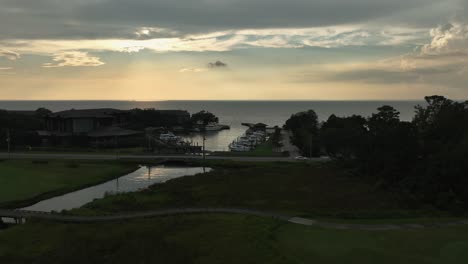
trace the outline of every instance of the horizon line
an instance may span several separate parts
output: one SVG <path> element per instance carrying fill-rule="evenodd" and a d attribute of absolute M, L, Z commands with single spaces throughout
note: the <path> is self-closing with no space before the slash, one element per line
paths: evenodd
<path fill-rule="evenodd" d="M 243 102 L 300 102 L 323 101 L 325 102 L 330 101 L 424 101 L 426 100 L 423 98 L 414 99 L 410 98 L 408 99 L 192 99 L 184 99 L 150 100 L 112 99 L 0 99 L 0 102 L 38 102 L 42 101 L 57 102 L 88 101 L 93 102 L 218 102 L 222 101 Z M 447 98 L 456 101 L 464 101 L 468 99 L 455 99 Z"/>

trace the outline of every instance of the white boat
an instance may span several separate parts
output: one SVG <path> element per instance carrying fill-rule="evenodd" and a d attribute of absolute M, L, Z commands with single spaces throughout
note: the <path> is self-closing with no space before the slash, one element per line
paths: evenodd
<path fill-rule="evenodd" d="M 163 141 L 177 141 L 181 138 L 179 137 L 174 135 L 173 133 L 170 132 L 161 134 L 160 135 L 159 139 Z"/>
<path fill-rule="evenodd" d="M 230 150 L 236 152 L 244 152 L 253 150 L 258 145 L 265 141 L 266 137 L 266 133 L 262 131 L 255 131 L 251 129 L 250 129 L 245 132 L 245 134 L 239 137 L 230 144 L 229 147 Z"/>
<path fill-rule="evenodd" d="M 216 123 L 210 123 L 206 125 L 205 128 L 206 131 L 218 131 L 223 129 L 223 127 Z"/>
<path fill-rule="evenodd" d="M 231 143 L 229 146 L 230 150 L 234 152 L 243 152 L 250 151 L 251 149 L 250 147 L 243 145 L 235 143 Z"/>

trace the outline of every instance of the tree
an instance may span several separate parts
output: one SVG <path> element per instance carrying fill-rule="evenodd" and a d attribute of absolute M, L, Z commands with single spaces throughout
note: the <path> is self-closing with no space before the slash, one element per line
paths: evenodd
<path fill-rule="evenodd" d="M 39 108 L 35 111 L 37 116 L 41 118 L 44 118 L 53 113 L 52 112 L 52 111 L 48 109 L 44 108 Z"/>
<path fill-rule="evenodd" d="M 350 117 L 338 117 L 334 115 L 331 115 L 326 122 L 323 123 L 320 130 L 320 136 L 322 144 L 326 152 L 330 157 L 341 160 L 349 161 L 363 156 L 368 130 L 367 132 L 367 120 L 363 117 L 358 115 L 354 115 Z"/>
<path fill-rule="evenodd" d="M 126 127 L 131 129 L 138 130 L 142 130 L 149 127 L 161 127 L 184 126 L 188 122 L 190 122 L 190 116 L 189 112 L 180 110 L 157 110 L 153 108 L 145 109 L 140 109 L 136 108 L 129 111 L 126 117 L 128 121 Z"/>
<path fill-rule="evenodd" d="M 191 123 L 205 126 L 210 123 L 218 123 L 219 119 L 213 113 L 203 110 L 192 115 L 191 119 Z"/>
<path fill-rule="evenodd" d="M 465 192 L 468 187 L 468 167 L 467 163 L 468 151 L 468 102 L 455 102 L 444 97 L 440 96 L 430 96 L 425 98 L 427 103 L 427 107 L 419 106 L 416 107 L 416 113 L 413 122 L 417 129 L 421 150 L 420 149 L 421 163 L 418 167 L 418 173 L 412 178 L 413 188 L 422 193 L 425 200 L 434 203 L 442 208 L 451 208 L 456 205 L 468 207 L 468 194 Z"/>
<path fill-rule="evenodd" d="M 399 123 L 400 122 L 399 115 L 400 113 L 395 109 L 391 106 L 385 105 L 384 106 L 377 108 L 378 112 L 373 114 L 372 115 L 369 119 L 368 121 L 369 131 L 372 133 L 378 133 L 383 131 L 381 130 L 385 130 L 387 129 L 396 127 Z"/>
<path fill-rule="evenodd" d="M 319 134 L 319 127 L 318 116 L 314 110 L 307 110 L 309 111 L 300 112 L 293 115 L 286 121 L 284 128 L 291 131 L 292 135 L 292 143 L 298 147 L 304 156 L 320 156 L 320 146 L 318 134 Z"/>
<path fill-rule="evenodd" d="M 381 178 L 387 184 L 391 185 L 401 180 L 414 163 L 417 156 L 417 136 L 415 126 L 408 122 L 401 122 L 399 119 L 399 112 L 391 106 L 386 105 L 378 108 L 378 112 L 372 115 L 367 121 L 369 133 L 367 158 L 363 161 L 367 163 L 367 173 Z"/>

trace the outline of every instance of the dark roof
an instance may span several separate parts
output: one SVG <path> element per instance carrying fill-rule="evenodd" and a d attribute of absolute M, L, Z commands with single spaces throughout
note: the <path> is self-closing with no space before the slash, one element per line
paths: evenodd
<path fill-rule="evenodd" d="M 88 135 L 90 137 L 107 137 L 124 136 L 128 136 L 142 134 L 144 132 L 132 130 L 120 128 L 121 127 L 107 127 L 105 128 L 104 128 L 89 132 Z"/>
<path fill-rule="evenodd" d="M 49 131 L 42 130 L 38 130 L 36 131 L 39 136 L 52 136 L 52 133 Z"/>
<path fill-rule="evenodd" d="M 22 115 L 33 116 L 37 114 L 37 112 L 36 111 L 28 110 L 5 110 L 9 113 L 17 114 Z"/>
<path fill-rule="evenodd" d="M 92 117 L 101 118 L 112 118 L 114 114 L 118 113 L 127 112 L 125 111 L 116 109 L 108 108 L 102 108 L 100 109 L 80 109 L 78 110 L 74 109 L 57 112 L 54 113 L 49 116 L 51 117 L 72 118 L 88 118 Z"/>

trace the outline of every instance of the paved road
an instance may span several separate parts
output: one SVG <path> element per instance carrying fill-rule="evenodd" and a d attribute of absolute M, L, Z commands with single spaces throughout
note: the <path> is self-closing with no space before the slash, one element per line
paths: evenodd
<path fill-rule="evenodd" d="M 314 226 L 324 228 L 344 230 L 358 230 L 379 231 L 409 229 L 414 229 L 437 228 L 464 225 L 468 225 L 468 219 L 441 223 L 419 224 L 345 224 L 321 221 L 297 217 L 293 217 L 285 215 L 255 210 L 234 208 L 179 208 L 175 209 L 171 209 L 130 213 L 113 215 L 97 216 L 78 216 L 22 210 L 4 210 L 0 209 L 0 217 L 35 219 L 39 219 L 59 222 L 78 223 L 88 223 L 105 222 L 120 221 L 141 218 L 175 215 L 191 214 L 222 213 L 250 215 L 261 217 L 271 218 L 291 223 L 309 226 Z"/>
<path fill-rule="evenodd" d="M 49 153 L 45 154 L 31 153 L 11 153 L 11 159 L 60 159 L 93 160 L 114 160 L 118 157 L 114 154 L 57 154 Z M 274 162 L 278 161 L 291 162 L 295 162 L 294 158 L 286 157 L 235 157 L 213 156 L 208 156 L 206 156 L 206 160 L 230 160 L 237 161 L 266 162 Z M 201 155 L 119 155 L 118 159 L 137 160 L 166 159 L 202 159 Z M 0 159 L 6 159 L 9 157 L 8 153 L 0 153 Z M 326 161 L 329 159 L 324 157 L 325 158 L 314 158 L 309 161 Z"/>
<path fill-rule="evenodd" d="M 295 157 L 300 156 L 300 152 L 298 148 L 294 145 L 292 144 L 290 139 L 291 137 L 291 132 L 283 129 L 282 131 L 281 129 L 282 140 L 281 142 L 283 146 L 282 149 L 283 151 L 287 151 L 289 152 L 291 157 Z"/>

